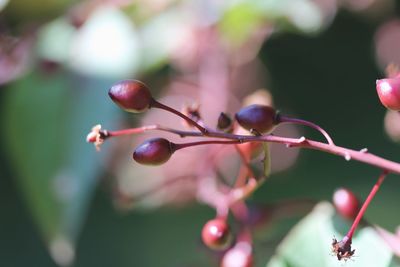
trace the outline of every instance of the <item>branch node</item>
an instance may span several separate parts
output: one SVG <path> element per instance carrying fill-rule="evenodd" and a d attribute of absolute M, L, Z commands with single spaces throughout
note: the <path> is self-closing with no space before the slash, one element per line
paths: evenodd
<path fill-rule="evenodd" d="M 302 136 L 297 140 L 298 141 L 296 142 L 300 144 L 305 142 L 306 140 L 307 139 L 303 136 Z"/>

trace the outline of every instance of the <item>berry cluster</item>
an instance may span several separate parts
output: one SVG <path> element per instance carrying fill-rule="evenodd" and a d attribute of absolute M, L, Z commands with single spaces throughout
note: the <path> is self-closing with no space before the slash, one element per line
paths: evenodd
<path fill-rule="evenodd" d="M 241 159 L 241 169 L 233 186 L 221 185 L 223 190 L 210 191 L 209 195 L 199 199 L 214 208 L 216 212 L 216 217 L 205 224 L 201 234 L 203 242 L 207 247 L 213 250 L 224 250 L 224 255 L 221 261 L 221 266 L 226 267 L 230 266 L 248 267 L 253 266 L 252 247 L 252 240 L 249 228 L 252 224 L 250 216 L 250 211 L 244 200 L 250 195 L 266 180 L 270 173 L 268 142 L 285 144 L 288 148 L 295 147 L 312 149 L 344 157 L 347 160 L 356 160 L 379 168 L 384 171 L 359 212 L 357 198 L 349 190 L 343 189 L 338 190 L 334 196 L 334 202 L 338 212 L 347 219 L 354 219 L 354 223 L 346 236 L 341 241 L 333 240 L 333 250 L 339 260 L 351 257 L 355 253 L 351 248 L 352 236 L 370 202 L 388 173 L 395 173 L 400 174 L 400 164 L 379 157 L 369 153 L 365 148 L 359 151 L 337 146 L 327 132 L 319 126 L 311 122 L 282 115 L 273 108 L 265 105 L 252 105 L 244 107 L 237 112 L 233 119 L 225 113 L 220 114 L 216 129 L 207 127 L 202 120 L 200 112 L 195 108 L 181 112 L 154 99 L 147 86 L 142 82 L 135 80 L 126 80 L 117 83 L 110 88 L 109 93 L 110 98 L 120 107 L 124 110 L 131 113 L 140 113 L 152 108 L 157 108 L 174 114 L 182 119 L 191 128 L 187 130 L 180 130 L 157 125 L 151 125 L 116 131 L 102 130 L 100 125 L 95 126 L 87 137 L 87 141 L 95 144 L 97 149 L 106 139 L 119 136 L 143 133 L 149 131 L 162 131 L 182 137 L 202 137 L 207 139 L 200 141 L 175 143 L 163 138 L 155 138 L 147 140 L 135 149 L 132 156 L 137 163 L 148 165 L 159 165 L 165 163 L 179 150 L 197 146 L 216 144 L 223 145 L 233 145 Z M 299 124 L 310 127 L 320 132 L 327 142 L 321 142 L 310 140 L 304 137 L 296 138 L 287 138 L 274 135 L 270 132 L 283 123 Z M 393 79 L 377 80 L 377 90 L 382 103 L 389 108 L 400 109 L 399 81 Z M 265 153 L 262 160 L 264 170 L 261 175 L 256 176 L 249 162 L 261 153 Z M 228 214 L 233 216 L 240 226 L 238 231 L 235 235 L 228 223 Z"/>

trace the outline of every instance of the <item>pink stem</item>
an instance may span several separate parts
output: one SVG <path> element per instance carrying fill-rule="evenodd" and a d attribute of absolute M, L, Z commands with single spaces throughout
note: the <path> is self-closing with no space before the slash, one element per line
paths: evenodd
<path fill-rule="evenodd" d="M 334 143 L 332 139 L 326 131 L 318 125 L 311 122 L 300 119 L 292 118 L 280 115 L 278 117 L 278 122 L 287 123 L 291 123 L 303 125 L 308 126 L 315 129 L 321 133 L 326 139 L 329 145 L 334 145 Z"/>
<path fill-rule="evenodd" d="M 202 136 L 202 134 L 197 132 L 183 131 L 170 128 L 158 125 L 147 125 L 149 126 L 145 126 L 136 128 L 123 129 L 125 130 L 109 131 L 105 130 L 101 131 L 105 139 L 109 137 L 115 137 L 125 135 L 138 134 L 143 133 L 147 131 L 156 130 L 173 133 L 178 135 L 182 137 L 191 136 Z"/>
<path fill-rule="evenodd" d="M 228 142 L 228 144 L 251 142 L 268 142 L 285 144 L 289 147 L 296 147 L 316 150 L 343 157 L 347 160 L 351 160 L 351 159 L 386 170 L 390 173 L 400 174 L 400 163 L 394 162 L 380 157 L 363 150 L 358 151 L 334 145 L 324 143 L 303 138 L 298 139 L 296 138 L 290 138 L 271 135 L 260 136 L 238 135 L 227 133 L 210 131 L 205 135 L 199 132 L 187 131 L 181 131 L 164 127 L 154 125 L 152 126 L 139 127 L 146 130 L 139 130 L 136 132 L 135 128 L 131 129 L 130 131 L 138 133 L 138 132 L 150 130 L 159 130 L 173 133 L 182 136 L 195 136 L 199 137 L 203 136 L 219 138 L 231 140 L 235 142 Z M 108 133 L 115 136 L 117 133 L 120 135 L 130 132 L 128 131 L 124 133 L 125 129 L 121 131 L 109 132 Z"/>
<path fill-rule="evenodd" d="M 180 117 L 186 121 L 190 124 L 197 128 L 203 135 L 206 135 L 208 131 L 207 130 L 207 129 L 200 125 L 196 122 L 187 116 L 177 110 L 174 109 L 157 101 L 153 99 L 151 105 L 151 107 L 153 107 L 165 110 L 174 114 Z"/>
<path fill-rule="evenodd" d="M 379 176 L 378 180 L 375 185 L 374 185 L 367 198 L 363 204 L 352 225 L 346 236 L 351 240 L 354 233 L 367 208 L 379 189 L 382 183 L 387 175 L 387 171 L 383 171 L 381 175 Z"/>
<path fill-rule="evenodd" d="M 201 145 L 216 144 L 237 144 L 241 142 L 238 140 L 220 141 L 222 140 L 207 140 L 209 141 L 204 141 L 192 142 L 186 143 L 174 144 L 174 149 L 177 150 L 189 147 L 197 146 Z"/>

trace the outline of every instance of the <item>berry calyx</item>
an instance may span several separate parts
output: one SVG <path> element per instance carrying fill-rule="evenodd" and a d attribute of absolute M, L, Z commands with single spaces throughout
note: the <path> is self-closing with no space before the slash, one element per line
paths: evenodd
<path fill-rule="evenodd" d="M 133 154 L 133 158 L 136 162 L 147 165 L 159 165 L 164 163 L 169 160 L 169 159 L 175 150 L 175 144 L 163 138 L 153 138 L 155 139 L 150 139 L 146 141 L 140 145 L 136 148 Z"/>
<path fill-rule="evenodd" d="M 379 98 L 381 102 L 386 108 L 397 111 L 400 111 L 400 78 L 395 77 L 397 78 L 390 78 L 378 80 L 376 82 L 376 88 Z"/>
<path fill-rule="evenodd" d="M 144 111 L 148 109 L 150 105 L 153 100 L 150 92 L 147 86 L 143 83 L 139 81 L 135 80 L 124 80 L 115 84 L 110 88 L 108 93 L 110 97 L 117 105 L 123 109 L 128 112 L 135 113 L 139 113 Z"/>
<path fill-rule="evenodd" d="M 352 220 L 355 218 L 360 208 L 358 199 L 357 198 L 351 191 L 345 188 L 340 188 L 334 192 L 333 198 L 333 202 L 336 209 L 339 214 L 343 217 L 347 219 Z"/>
<path fill-rule="evenodd" d="M 243 108 L 237 113 L 236 113 L 235 117 L 238 122 L 241 126 L 247 130 L 254 130 L 260 133 L 270 132 L 274 127 L 277 123 L 276 116 L 277 115 L 275 109 L 269 106 L 261 105 L 254 104 Z"/>
<path fill-rule="evenodd" d="M 202 230 L 202 239 L 205 245 L 210 248 L 216 250 L 221 250 L 225 249 L 230 246 L 232 239 L 232 234 L 230 228 L 228 224 L 224 219 L 220 218 L 216 218 L 209 221 L 205 224 Z"/>
<path fill-rule="evenodd" d="M 346 236 L 340 241 L 338 241 L 334 238 L 332 242 L 332 251 L 336 256 L 339 261 L 343 259 L 345 260 L 345 261 L 349 259 L 354 255 L 355 251 L 351 246 L 352 242 L 352 239 Z"/>

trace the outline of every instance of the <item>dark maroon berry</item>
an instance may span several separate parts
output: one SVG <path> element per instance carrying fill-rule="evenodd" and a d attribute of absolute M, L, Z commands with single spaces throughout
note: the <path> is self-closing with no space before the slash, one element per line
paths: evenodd
<path fill-rule="evenodd" d="M 137 113 L 142 112 L 149 108 L 152 100 L 151 94 L 147 86 L 143 83 L 139 81 L 135 80 L 125 80 L 117 83 L 110 88 L 108 93 L 110 97 L 117 105 L 123 109 L 128 112 Z"/>
<path fill-rule="evenodd" d="M 155 138 L 146 141 L 140 145 L 136 148 L 133 154 L 133 159 L 139 163 L 147 165 L 159 165 L 164 163 L 169 160 L 174 151 L 174 144 L 167 140 L 162 138 Z"/>
<path fill-rule="evenodd" d="M 336 209 L 339 214 L 343 217 L 347 219 L 351 220 L 355 218 L 360 208 L 359 206 L 359 202 L 356 196 L 349 190 L 345 188 L 340 188 L 334 192 L 333 198 L 333 202 Z"/>
<path fill-rule="evenodd" d="M 216 218 L 207 222 L 204 226 L 202 230 L 202 239 L 205 245 L 210 248 L 216 250 L 222 250 L 227 248 L 231 244 L 232 238 L 232 234 L 230 228 L 228 224 L 225 220 L 220 218 Z"/>
<path fill-rule="evenodd" d="M 379 98 L 381 102 L 386 108 L 397 111 L 400 111 L 400 78 L 396 77 L 394 78 L 390 78 L 378 80 L 376 82 L 376 88 Z"/>
<path fill-rule="evenodd" d="M 238 122 L 241 126 L 247 130 L 255 130 L 260 133 L 265 133 L 271 131 L 277 123 L 276 120 L 276 110 L 269 106 L 261 105 L 254 104 L 243 108 L 237 113 L 236 113 L 235 117 Z"/>
<path fill-rule="evenodd" d="M 225 130 L 231 127 L 232 121 L 232 120 L 226 113 L 222 112 L 221 112 L 218 118 L 217 128 L 221 130 Z"/>

